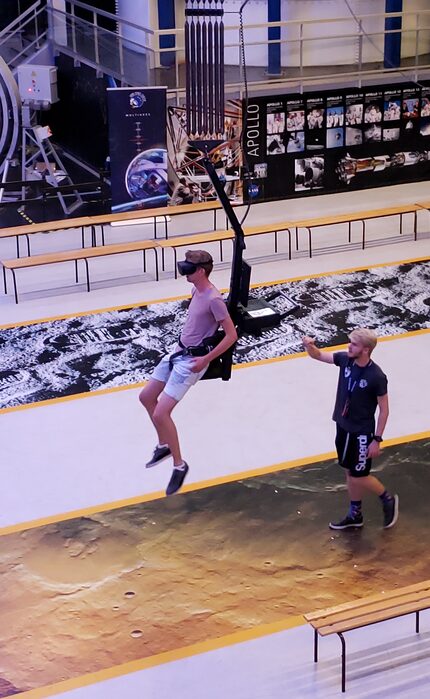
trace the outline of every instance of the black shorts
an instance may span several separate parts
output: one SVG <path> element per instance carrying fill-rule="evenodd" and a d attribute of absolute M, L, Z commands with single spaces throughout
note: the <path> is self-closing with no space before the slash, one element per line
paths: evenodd
<path fill-rule="evenodd" d="M 356 477 L 363 477 L 368 475 L 371 469 L 372 460 L 367 457 L 367 453 L 368 447 L 373 438 L 373 434 L 353 433 L 347 432 L 337 424 L 336 441 L 335 441 L 339 464 L 344 468 L 348 469 L 351 476 Z"/>

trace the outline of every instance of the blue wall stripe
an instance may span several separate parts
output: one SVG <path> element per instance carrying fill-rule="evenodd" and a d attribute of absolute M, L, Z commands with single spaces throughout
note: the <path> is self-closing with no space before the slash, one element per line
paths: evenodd
<path fill-rule="evenodd" d="M 158 13 L 159 29 L 175 29 L 175 13 L 174 0 L 158 0 Z M 175 64 L 175 52 L 166 52 L 161 54 L 160 60 L 161 66 L 170 66 Z M 175 35 L 167 35 L 160 37 L 160 48 L 170 48 L 175 46 Z"/>
<path fill-rule="evenodd" d="M 384 47 L 384 67 L 389 68 L 399 67 L 401 62 L 401 31 L 397 33 L 389 34 L 385 36 Z M 386 0 L 385 12 L 400 12 L 403 8 L 403 0 Z M 402 25 L 402 21 L 401 17 L 385 18 L 385 29 L 388 30 L 401 29 Z"/>
<path fill-rule="evenodd" d="M 269 75 L 279 75 L 281 72 L 281 48 L 280 44 L 268 44 L 268 66 L 267 71 Z M 281 0 L 268 0 L 268 22 L 281 21 Z M 280 39 L 281 33 L 280 27 L 270 27 L 268 30 L 268 40 L 275 40 Z"/>

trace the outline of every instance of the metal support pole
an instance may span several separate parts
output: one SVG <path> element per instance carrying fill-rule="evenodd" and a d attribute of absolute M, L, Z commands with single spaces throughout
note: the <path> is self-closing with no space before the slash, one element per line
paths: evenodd
<path fill-rule="evenodd" d="M 342 633 L 339 632 L 338 635 L 341 641 L 342 647 L 342 692 L 344 693 L 346 690 L 346 645 L 345 640 Z"/>
<path fill-rule="evenodd" d="M 202 161 L 227 217 L 235 234 L 229 296 L 227 302 L 228 308 L 234 322 L 237 316 L 237 306 L 239 301 L 240 291 L 240 285 L 242 270 L 242 266 L 243 250 L 246 249 L 243 230 L 238 220 L 228 197 L 213 165 L 206 153 Z"/>

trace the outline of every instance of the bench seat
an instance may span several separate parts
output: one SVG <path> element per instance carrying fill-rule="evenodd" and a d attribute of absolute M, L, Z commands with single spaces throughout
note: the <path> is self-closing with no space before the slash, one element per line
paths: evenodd
<path fill-rule="evenodd" d="M 343 634 L 349 631 L 409 614 L 416 613 L 416 632 L 419 633 L 419 612 L 430 608 L 430 580 L 383 593 L 373 595 L 340 605 L 303 615 L 314 629 L 314 661 L 318 662 L 318 635 L 324 637 L 336 633 L 340 638 L 342 645 L 342 692 L 345 692 L 346 682 L 346 645 Z"/>
<path fill-rule="evenodd" d="M 146 253 L 149 249 L 154 251 L 154 260 L 156 281 L 159 277 L 158 266 L 158 259 L 156 249 L 158 246 L 156 241 L 150 240 L 140 241 L 64 251 L 37 255 L 9 260 L 2 261 L 3 268 L 4 288 L 6 294 L 7 292 L 6 269 L 12 273 L 16 303 L 18 303 L 18 296 L 16 274 L 16 270 L 33 267 L 42 266 L 64 262 L 75 262 L 75 278 L 76 284 L 79 280 L 78 275 L 78 261 L 83 260 L 85 264 L 87 289 L 90 292 L 90 281 L 88 260 L 94 258 L 126 253 L 131 252 L 143 252 L 143 269 L 146 273 Z"/>

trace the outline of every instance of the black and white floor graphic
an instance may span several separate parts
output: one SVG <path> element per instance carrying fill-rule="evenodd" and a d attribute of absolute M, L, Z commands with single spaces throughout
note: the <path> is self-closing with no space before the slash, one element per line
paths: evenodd
<path fill-rule="evenodd" d="M 147 379 L 156 363 L 176 342 L 186 315 L 188 300 L 177 300 L 56 320 L 0 330 L 0 409 L 48 400 L 66 396 L 139 383 Z M 302 352 L 302 336 L 306 334 L 316 337 L 320 346 L 331 346 L 346 342 L 347 334 L 355 327 L 371 327 L 381 336 L 398 334 L 430 328 L 430 260 L 373 268 L 263 286 L 252 290 L 252 295 L 266 299 L 281 312 L 284 318 L 278 327 L 264 331 L 259 337 L 243 335 L 235 348 L 234 363 L 245 363 Z"/>

